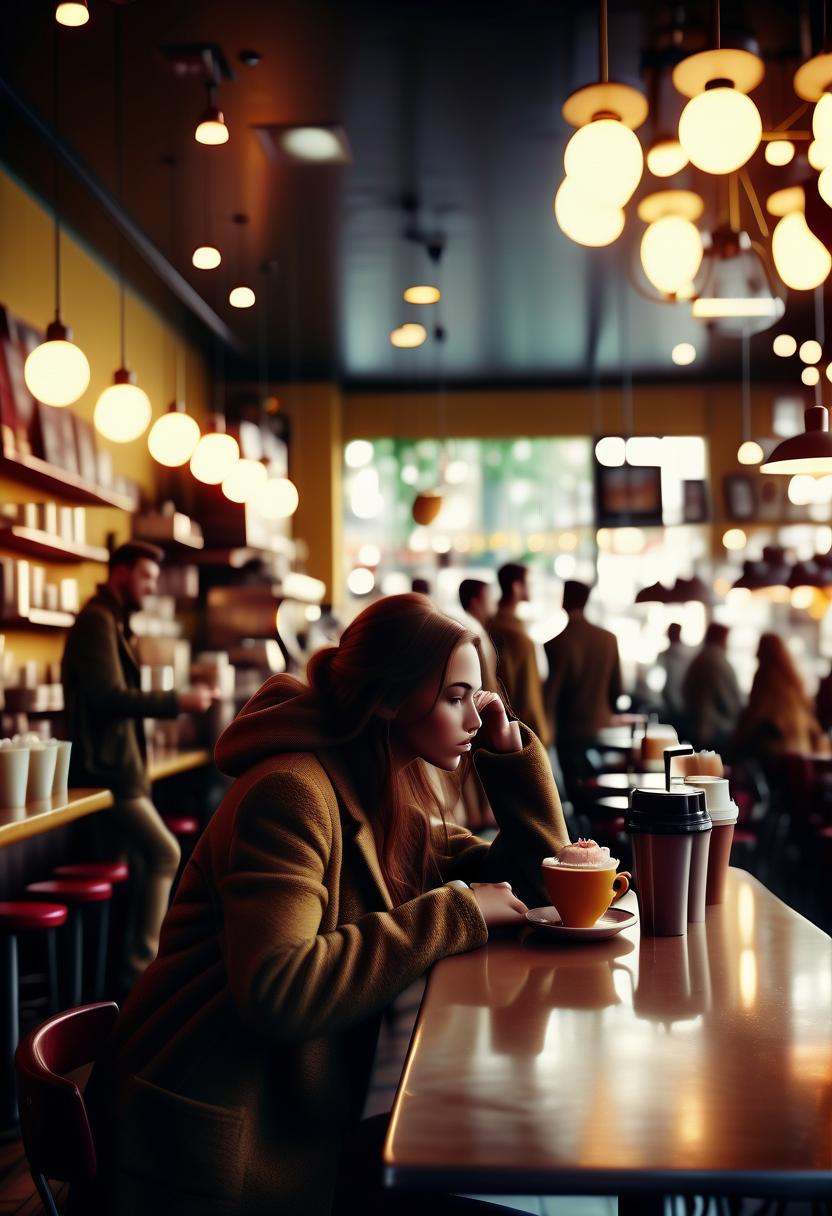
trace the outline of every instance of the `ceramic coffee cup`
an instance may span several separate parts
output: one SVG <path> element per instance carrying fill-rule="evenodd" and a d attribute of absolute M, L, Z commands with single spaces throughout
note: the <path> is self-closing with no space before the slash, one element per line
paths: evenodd
<path fill-rule="evenodd" d="M 611 858 L 605 867 L 575 866 L 560 863 L 556 858 L 548 858 L 543 861 L 542 874 L 545 888 L 564 925 L 569 927 L 588 928 L 593 926 L 614 900 L 624 895 L 629 888 L 629 873 L 617 871 L 618 860 Z"/>

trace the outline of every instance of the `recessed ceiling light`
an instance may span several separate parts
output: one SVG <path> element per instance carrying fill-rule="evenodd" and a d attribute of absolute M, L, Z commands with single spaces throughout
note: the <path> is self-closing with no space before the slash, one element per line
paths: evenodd
<path fill-rule="evenodd" d="M 255 130 L 269 159 L 285 159 L 313 164 L 347 164 L 352 160 L 348 137 L 343 127 L 337 124 L 254 124 Z"/>

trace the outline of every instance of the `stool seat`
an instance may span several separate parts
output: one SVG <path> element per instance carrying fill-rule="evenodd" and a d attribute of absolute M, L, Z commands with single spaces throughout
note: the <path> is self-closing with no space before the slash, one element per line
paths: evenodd
<path fill-rule="evenodd" d="M 82 879 L 100 880 L 116 885 L 126 882 L 129 878 L 129 865 L 125 862 L 90 862 L 61 865 L 54 868 L 52 872 L 55 878 Z"/>
<path fill-rule="evenodd" d="M 83 904 L 107 901 L 112 899 L 112 883 L 100 880 L 63 878 L 42 881 L 29 884 L 25 889 L 27 894 L 55 898 L 70 904 Z"/>
<path fill-rule="evenodd" d="M 0 932 L 14 933 L 38 929 L 52 929 L 63 925 L 67 919 L 67 908 L 60 904 L 41 902 L 13 901 L 11 902 L 0 902 Z"/>
<path fill-rule="evenodd" d="M 177 836 L 185 836 L 198 833 L 200 829 L 199 821 L 194 817 L 182 816 L 163 816 L 163 821 L 170 832 Z"/>

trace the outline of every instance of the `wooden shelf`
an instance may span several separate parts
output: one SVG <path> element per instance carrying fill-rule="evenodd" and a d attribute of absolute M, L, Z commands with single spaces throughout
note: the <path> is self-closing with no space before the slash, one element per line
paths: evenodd
<path fill-rule="evenodd" d="M 6 527 L 0 527 L 0 546 L 47 560 L 66 562 L 90 561 L 104 563 L 108 562 L 109 554 L 105 548 L 83 544 L 83 545 L 65 541 L 51 533 L 19 525 L 11 525 Z"/>
<path fill-rule="evenodd" d="M 24 629 L 29 628 L 70 628 L 76 619 L 74 614 L 57 610 L 30 608 L 28 615 L 0 618 L 0 630 L 12 628 Z"/>
<path fill-rule="evenodd" d="M 3 475 L 47 491 L 57 496 L 86 504 L 115 507 L 132 513 L 136 509 L 132 499 L 124 495 L 92 485 L 75 474 L 58 468 L 35 456 L 14 456 L 0 455 L 0 471 Z"/>
<path fill-rule="evenodd" d="M 204 549 L 204 538 L 200 536 L 191 537 L 186 540 L 171 537 L 163 538 L 142 535 L 137 532 L 132 539 L 146 542 L 172 553 L 180 552 L 192 555 Z"/>

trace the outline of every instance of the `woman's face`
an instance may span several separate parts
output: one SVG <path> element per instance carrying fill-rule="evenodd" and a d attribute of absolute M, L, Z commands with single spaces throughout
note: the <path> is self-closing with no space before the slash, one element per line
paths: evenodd
<path fill-rule="evenodd" d="M 474 705 L 473 696 L 481 687 L 481 672 L 478 652 L 472 643 L 463 643 L 456 648 L 449 661 L 440 692 L 434 703 L 435 683 L 425 687 L 424 696 L 428 708 L 411 721 L 408 713 L 393 722 L 393 734 L 398 749 L 410 758 L 418 757 L 440 769 L 452 771 L 458 767 L 462 757 L 471 750 L 471 740 L 481 726 L 481 719 Z M 417 694 L 415 709 L 422 697 Z"/>

